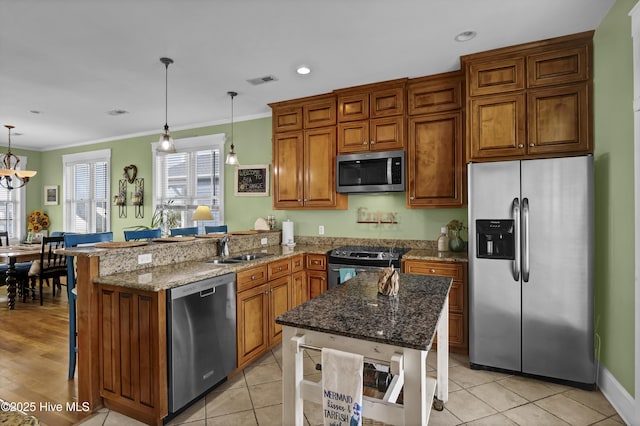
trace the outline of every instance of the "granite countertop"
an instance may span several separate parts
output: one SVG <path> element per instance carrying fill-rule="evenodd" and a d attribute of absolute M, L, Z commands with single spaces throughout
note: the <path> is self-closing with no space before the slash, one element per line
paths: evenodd
<path fill-rule="evenodd" d="M 206 259 L 189 261 L 126 272 L 122 272 L 95 277 L 93 281 L 98 284 L 103 284 L 140 289 L 146 291 L 163 291 L 178 286 L 229 273 L 263 264 L 306 253 L 319 254 L 324 254 L 332 248 L 328 246 L 318 245 L 307 246 L 298 244 L 296 247 L 274 246 L 234 253 L 233 256 L 251 253 L 264 253 L 270 255 L 255 260 L 232 264 L 208 263 Z"/>
<path fill-rule="evenodd" d="M 468 262 L 468 256 L 466 251 L 460 252 L 453 252 L 449 251 L 443 252 L 439 252 L 434 248 L 429 248 L 425 249 L 412 249 L 403 255 L 402 260 L 430 260 L 450 262 Z"/>
<path fill-rule="evenodd" d="M 430 350 L 444 303 L 452 283 L 452 278 L 405 274 L 400 274 L 400 281 L 398 297 L 378 295 L 377 272 L 365 272 L 285 313 L 275 320 L 278 324 L 306 329 L 397 346 L 423 350 Z"/>

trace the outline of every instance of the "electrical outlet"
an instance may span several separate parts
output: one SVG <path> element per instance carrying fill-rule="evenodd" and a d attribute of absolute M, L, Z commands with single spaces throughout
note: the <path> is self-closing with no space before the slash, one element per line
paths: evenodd
<path fill-rule="evenodd" d="M 318 230 L 319 235 L 324 235 L 325 229 L 323 225 L 319 225 Z"/>
<path fill-rule="evenodd" d="M 261 245 L 267 245 L 268 243 L 268 239 L 266 238 L 261 238 Z"/>
<path fill-rule="evenodd" d="M 138 255 L 138 263 L 139 265 L 143 264 L 152 263 L 152 254 L 150 253 L 146 254 L 142 254 Z"/>

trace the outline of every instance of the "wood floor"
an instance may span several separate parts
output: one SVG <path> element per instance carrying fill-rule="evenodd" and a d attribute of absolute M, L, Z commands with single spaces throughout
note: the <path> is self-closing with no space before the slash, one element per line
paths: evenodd
<path fill-rule="evenodd" d="M 77 401 L 77 381 L 67 379 L 68 367 L 68 308 L 66 287 L 62 287 L 62 294 L 57 294 L 53 299 L 51 288 L 44 286 L 44 306 L 40 306 L 39 300 L 23 302 L 17 299 L 15 311 L 8 311 L 6 286 L 1 286 L 0 294 L 0 399 L 10 402 L 23 403 L 29 409 L 28 414 L 34 415 L 44 424 L 52 426 L 64 426 L 74 424 L 89 415 L 67 406 Z"/>

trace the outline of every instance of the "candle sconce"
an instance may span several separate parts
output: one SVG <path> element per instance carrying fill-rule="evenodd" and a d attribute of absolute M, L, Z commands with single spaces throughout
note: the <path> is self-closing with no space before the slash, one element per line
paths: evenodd
<path fill-rule="evenodd" d="M 135 211 L 135 218 L 144 218 L 144 178 L 135 178 L 135 190 L 132 196 L 132 203 L 134 207 Z"/>
<path fill-rule="evenodd" d="M 114 197 L 114 205 L 118 206 L 119 216 L 121 218 L 126 218 L 127 214 L 126 205 L 126 199 L 127 181 L 124 179 L 119 179 L 119 188 L 118 193 Z"/>

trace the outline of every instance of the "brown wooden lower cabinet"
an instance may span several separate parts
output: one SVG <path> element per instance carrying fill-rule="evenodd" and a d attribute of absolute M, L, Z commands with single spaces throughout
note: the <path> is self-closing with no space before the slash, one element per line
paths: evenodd
<path fill-rule="evenodd" d="M 263 284 L 237 294 L 237 366 L 239 370 L 264 353 L 269 347 L 268 329 L 267 322 L 269 307 L 268 284 Z"/>
<path fill-rule="evenodd" d="M 100 379 L 101 394 L 107 407 L 149 424 L 162 424 L 162 418 L 168 414 L 167 378 L 166 359 L 167 350 L 166 339 L 166 297 L 164 291 L 156 292 L 141 291 L 129 288 L 100 285 L 99 298 Z"/>
<path fill-rule="evenodd" d="M 442 261 L 410 260 L 404 259 L 402 268 L 404 273 L 450 277 L 454 279 L 449 295 L 449 350 L 452 352 L 466 354 L 468 353 L 468 339 L 467 268 L 466 262 L 446 262 Z M 433 348 L 438 348 L 435 341 Z"/>
<path fill-rule="evenodd" d="M 309 291 L 309 298 L 314 298 L 327 291 L 327 264 L 326 255 L 322 254 L 305 254 L 305 265 L 307 280 Z"/>

